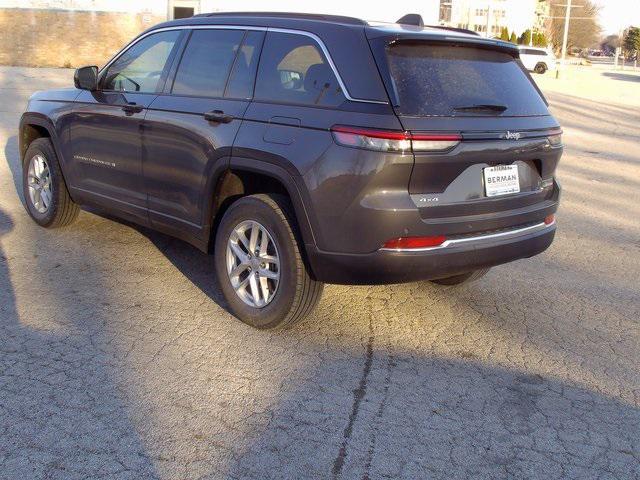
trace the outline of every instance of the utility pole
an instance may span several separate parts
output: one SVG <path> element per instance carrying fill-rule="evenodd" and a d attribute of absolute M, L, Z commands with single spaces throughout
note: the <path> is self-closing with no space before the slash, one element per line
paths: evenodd
<path fill-rule="evenodd" d="M 566 55 L 568 39 L 569 25 L 571 10 L 571 4 L 572 0 L 567 0 L 564 29 L 562 51 L 562 62 L 561 60 L 562 69 L 565 70 L 566 66 Z M 556 78 L 559 78 L 560 69 L 556 69 Z"/>
<path fill-rule="evenodd" d="M 490 24 L 491 8 L 491 4 L 488 4 L 487 7 L 487 13 L 486 28 L 485 37 L 488 38 L 489 38 L 490 32 Z"/>

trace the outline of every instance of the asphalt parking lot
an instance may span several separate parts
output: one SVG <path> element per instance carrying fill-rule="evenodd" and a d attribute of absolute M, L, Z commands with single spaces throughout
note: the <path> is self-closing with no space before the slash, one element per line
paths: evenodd
<path fill-rule="evenodd" d="M 31 479 L 115 478 L 119 479 L 240 478 L 417 479 L 511 478 L 640 479 L 640 75 L 629 72 L 610 72 L 573 69 L 564 80 L 537 77 L 565 131 L 566 150 L 558 175 L 564 189 L 556 241 L 544 255 L 493 269 L 482 282 L 455 288 L 422 283 L 376 287 L 329 286 L 315 314 L 289 331 L 260 332 L 243 325 L 224 310 L 210 258 L 179 240 L 83 211 L 72 227 L 50 231 L 35 226 L 22 207 L 16 125 L 29 94 L 37 89 L 71 85 L 71 70 L 4 68 L 0 68 L 0 309 L 0 478 Z"/>

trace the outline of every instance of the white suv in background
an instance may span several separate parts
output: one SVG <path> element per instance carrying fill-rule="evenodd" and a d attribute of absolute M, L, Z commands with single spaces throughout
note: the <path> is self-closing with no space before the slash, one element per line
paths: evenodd
<path fill-rule="evenodd" d="M 554 55 L 545 49 L 525 46 L 519 46 L 520 54 L 520 58 L 523 64 L 529 71 L 533 71 L 540 74 L 544 74 L 547 70 L 556 68 L 556 59 Z"/>

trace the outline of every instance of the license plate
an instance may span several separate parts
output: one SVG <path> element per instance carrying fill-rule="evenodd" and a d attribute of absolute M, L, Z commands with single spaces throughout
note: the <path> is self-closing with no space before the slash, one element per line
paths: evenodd
<path fill-rule="evenodd" d="M 519 176 L 517 165 L 497 165 L 499 166 L 488 167 L 483 169 L 486 196 L 490 197 L 515 193 L 520 192 Z"/>

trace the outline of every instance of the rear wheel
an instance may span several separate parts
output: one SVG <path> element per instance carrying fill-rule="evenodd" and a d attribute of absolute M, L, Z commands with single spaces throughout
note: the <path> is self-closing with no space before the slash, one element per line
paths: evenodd
<path fill-rule="evenodd" d="M 67 225 L 73 222 L 77 217 L 80 209 L 73 201 L 70 196 L 62 174 L 56 154 L 50 139 L 46 138 L 38 138 L 30 144 L 23 159 L 23 190 L 27 211 L 36 223 L 44 227 L 53 228 Z"/>
<path fill-rule="evenodd" d="M 445 278 L 433 280 L 431 282 L 442 285 L 458 285 L 472 282 L 484 276 L 490 269 L 486 268 L 465 273 Z"/>
<path fill-rule="evenodd" d="M 308 315 L 318 302 L 323 290 L 323 284 L 312 279 L 306 266 L 295 233 L 297 227 L 287 198 L 279 195 L 260 194 L 244 197 L 233 203 L 225 213 L 217 230 L 214 253 L 216 270 L 224 296 L 233 314 L 244 322 L 254 327 L 264 329 L 288 326 Z"/>
<path fill-rule="evenodd" d="M 546 65 L 542 63 L 538 63 L 535 67 L 534 71 L 539 74 L 543 74 L 547 71 L 547 67 Z"/>

